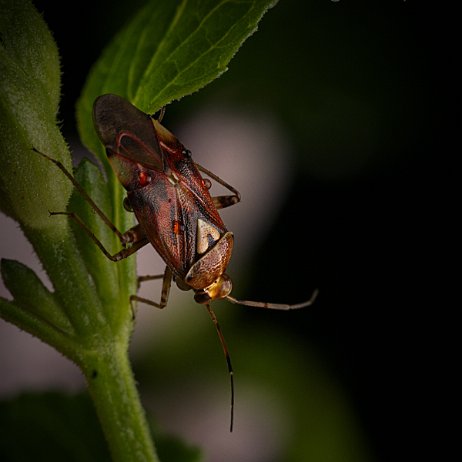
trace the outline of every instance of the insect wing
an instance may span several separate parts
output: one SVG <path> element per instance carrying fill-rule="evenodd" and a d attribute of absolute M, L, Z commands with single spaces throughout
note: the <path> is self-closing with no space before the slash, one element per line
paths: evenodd
<path fill-rule="evenodd" d="M 159 144 L 164 154 L 165 165 L 164 170 L 172 173 L 184 195 L 188 191 L 191 196 L 191 201 L 195 203 L 195 206 L 206 221 L 217 227 L 223 229 L 226 233 L 226 229 L 213 201 L 205 182 L 191 157 L 190 151 L 185 149 L 184 147 L 175 136 L 157 121 L 153 120 L 154 125 Z M 191 203 L 185 205 L 191 206 Z"/>
<path fill-rule="evenodd" d="M 164 151 L 166 165 L 165 170 L 170 172 L 177 182 L 177 194 L 181 208 L 191 215 L 192 220 L 189 232 L 194 236 L 196 256 L 200 256 L 210 249 L 213 245 L 227 230 L 219 214 L 205 182 L 191 157 L 191 153 L 164 127 L 157 121 L 153 120 L 160 147 Z"/>
<path fill-rule="evenodd" d="M 150 116 L 139 110 L 125 99 L 113 94 L 108 94 L 98 97 L 95 101 L 93 111 L 94 124 L 99 137 L 106 148 L 108 156 L 117 175 L 121 174 L 120 169 L 126 168 L 129 164 L 122 162 L 120 166 L 113 158 L 119 156 L 136 163 L 141 164 L 147 168 L 161 171 L 163 167 L 163 157 Z"/>

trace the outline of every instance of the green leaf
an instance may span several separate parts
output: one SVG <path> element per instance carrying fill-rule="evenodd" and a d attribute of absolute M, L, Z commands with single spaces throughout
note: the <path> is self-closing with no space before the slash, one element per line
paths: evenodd
<path fill-rule="evenodd" d="M 93 128 L 91 114 L 93 102 L 97 96 L 107 93 L 114 93 L 126 98 L 146 113 L 152 113 L 171 102 L 196 91 L 209 83 L 227 70 L 228 63 L 245 40 L 256 30 L 258 22 L 266 11 L 275 4 L 275 0 L 159 0 L 149 2 L 135 16 L 107 47 L 91 72 L 77 107 L 80 136 L 85 145 L 105 161 L 105 157 Z"/>
<path fill-rule="evenodd" d="M 45 321 L 52 324 L 61 330 L 71 333 L 73 330 L 69 320 L 56 301 L 54 296 L 43 284 L 34 272 L 29 268 L 21 263 L 14 260 L 2 259 L 0 263 L 1 274 L 6 287 L 14 298 L 15 304 L 22 309 L 34 314 Z"/>
<path fill-rule="evenodd" d="M 56 170 L 30 149 L 34 147 L 48 153 L 70 166 L 70 158 L 67 147 L 56 123 L 56 115 L 58 110 L 60 70 L 57 49 L 53 39 L 42 18 L 28 0 L 0 0 L 0 134 L 0 159 L 2 167 L 0 171 L 0 210 L 23 224 L 33 228 L 41 228 L 50 226 L 47 210 L 64 210 L 72 188 L 68 181 L 60 175 L 56 175 Z"/>

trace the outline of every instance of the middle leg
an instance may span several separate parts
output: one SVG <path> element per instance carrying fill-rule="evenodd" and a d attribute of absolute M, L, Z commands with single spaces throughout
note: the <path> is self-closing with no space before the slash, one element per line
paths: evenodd
<path fill-rule="evenodd" d="M 161 294 L 160 302 L 156 302 L 152 300 L 137 295 L 133 295 L 130 297 L 130 301 L 132 308 L 133 313 L 134 311 L 133 302 L 141 302 L 157 308 L 162 309 L 166 306 L 168 301 L 172 278 L 172 271 L 167 265 L 164 273 L 160 275 L 152 275 L 142 276 L 138 277 L 138 288 L 142 282 L 163 278 Z"/>

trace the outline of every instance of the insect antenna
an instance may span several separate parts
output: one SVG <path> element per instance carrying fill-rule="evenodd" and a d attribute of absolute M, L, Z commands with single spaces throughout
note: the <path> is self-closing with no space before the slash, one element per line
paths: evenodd
<path fill-rule="evenodd" d="M 211 319 L 214 324 L 220 341 L 227 364 L 230 380 L 231 393 L 230 414 L 230 432 L 234 431 L 233 430 L 234 416 L 234 374 L 228 349 L 217 318 L 209 303 L 205 305 Z"/>
<path fill-rule="evenodd" d="M 224 298 L 235 304 L 253 307 L 280 310 L 290 310 L 303 308 L 312 305 L 318 295 L 319 291 L 318 289 L 315 289 L 312 294 L 311 298 L 307 301 L 295 304 L 283 304 L 263 302 L 244 300 L 238 300 L 233 297 L 229 295 Z"/>

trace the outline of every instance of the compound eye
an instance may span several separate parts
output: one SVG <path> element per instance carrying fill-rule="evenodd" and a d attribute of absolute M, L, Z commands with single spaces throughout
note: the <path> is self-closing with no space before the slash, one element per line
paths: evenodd
<path fill-rule="evenodd" d="M 219 279 L 217 282 L 216 293 L 214 294 L 214 298 L 219 299 L 224 298 L 229 295 L 232 290 L 232 282 L 230 278 L 227 274 L 223 274 Z"/>

